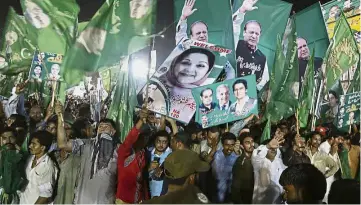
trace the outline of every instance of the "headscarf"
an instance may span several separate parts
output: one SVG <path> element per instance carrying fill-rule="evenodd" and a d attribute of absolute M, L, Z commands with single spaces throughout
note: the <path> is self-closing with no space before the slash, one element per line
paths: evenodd
<path fill-rule="evenodd" d="M 168 71 L 163 75 L 159 78 L 166 82 L 174 86 L 182 88 L 188 88 L 188 89 L 197 87 L 201 85 L 208 77 L 212 69 L 215 62 L 215 56 L 213 53 L 206 49 L 200 48 L 191 48 L 182 52 L 181 54 L 174 58 L 170 66 Z M 199 80 L 198 81 L 191 84 L 183 84 L 177 81 L 177 78 L 174 73 L 175 68 L 178 63 L 179 63 L 187 56 L 192 53 L 201 53 L 207 55 L 208 58 L 209 68 L 205 76 L 204 76 Z"/>

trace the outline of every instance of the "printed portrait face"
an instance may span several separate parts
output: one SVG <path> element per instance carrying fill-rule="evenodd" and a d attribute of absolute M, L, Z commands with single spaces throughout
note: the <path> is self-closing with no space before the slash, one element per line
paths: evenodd
<path fill-rule="evenodd" d="M 248 44 L 253 47 L 256 47 L 259 41 L 259 40 L 261 33 L 261 29 L 258 23 L 254 22 L 251 22 L 247 24 L 246 28 L 243 33 L 244 39 L 247 43 Z"/>
<path fill-rule="evenodd" d="M 143 17 L 147 14 L 151 7 L 152 0 L 131 0 L 130 3 L 130 17 L 134 19 L 139 19 Z"/>
<path fill-rule="evenodd" d="M 154 92 L 156 91 L 157 87 L 155 84 L 149 84 L 148 87 L 148 96 L 150 97 L 154 96 Z M 144 91 L 144 96 L 146 94 Z"/>
<path fill-rule="evenodd" d="M 207 55 L 206 55 L 202 53 L 191 53 L 183 59 L 175 66 L 174 73 L 177 79 L 176 79 L 179 83 L 186 84 L 191 84 L 196 82 L 202 79 L 207 73 L 209 69 L 209 64 Z"/>
<path fill-rule="evenodd" d="M 82 32 L 77 40 L 77 42 L 83 45 L 87 52 L 91 54 L 100 55 L 102 50 L 103 50 L 106 38 L 106 31 L 102 29 L 96 28 L 91 28 L 88 28 Z"/>
<path fill-rule="evenodd" d="M 306 40 L 302 38 L 297 38 L 298 55 L 298 58 L 301 59 L 308 59 L 309 57 L 309 50 Z"/>
<path fill-rule="evenodd" d="M 332 108 L 333 107 L 337 106 L 337 100 L 335 96 L 333 94 L 329 93 L 328 98 L 329 96 L 329 104 Z"/>
<path fill-rule="evenodd" d="M 211 89 L 207 89 L 205 90 L 204 90 L 201 97 L 202 103 L 206 106 L 207 106 L 211 105 L 212 99 L 212 95 L 213 93 Z"/>
<path fill-rule="evenodd" d="M 220 107 L 222 105 L 223 105 L 227 104 L 229 101 L 230 94 L 229 93 L 229 89 L 228 87 L 224 85 L 220 85 L 219 87 L 218 85 L 217 92 L 217 98 L 219 102 Z"/>
<path fill-rule="evenodd" d="M 354 112 L 350 112 L 349 115 L 349 120 L 353 120 L 354 118 Z"/>
<path fill-rule="evenodd" d="M 340 109 L 340 114 L 343 115 L 345 111 L 345 109 L 343 108 Z"/>
<path fill-rule="evenodd" d="M 194 40 L 206 42 L 208 42 L 208 31 L 207 27 L 204 23 L 200 22 L 199 22 L 195 24 L 194 24 L 191 29 L 191 39 Z"/>
<path fill-rule="evenodd" d="M 246 95 L 246 89 L 244 84 L 242 83 L 238 83 L 234 85 L 234 94 L 237 99 L 243 99 Z"/>
<path fill-rule="evenodd" d="M 335 18 L 336 16 L 340 11 L 339 7 L 337 6 L 333 6 L 329 11 L 329 18 Z"/>
<path fill-rule="evenodd" d="M 60 68 L 59 64 L 53 64 L 51 68 L 51 74 L 54 75 L 58 75 L 60 70 Z"/>
<path fill-rule="evenodd" d="M 50 19 L 48 15 L 46 15 L 40 7 L 34 3 L 33 3 L 30 1 L 25 1 L 25 5 L 26 9 L 25 11 L 25 15 L 28 19 L 32 25 L 39 29 L 40 28 L 44 28 L 50 25 Z"/>
<path fill-rule="evenodd" d="M 0 56 L 0 68 L 3 68 L 7 66 L 8 64 L 5 59 L 5 58 Z"/>
<path fill-rule="evenodd" d="M 12 45 L 18 40 L 18 36 L 16 32 L 12 31 L 10 31 L 6 33 L 5 36 L 6 43 L 11 46 Z"/>
<path fill-rule="evenodd" d="M 42 68 L 40 66 L 36 66 L 34 69 L 34 73 L 36 76 L 40 76 L 42 71 Z"/>

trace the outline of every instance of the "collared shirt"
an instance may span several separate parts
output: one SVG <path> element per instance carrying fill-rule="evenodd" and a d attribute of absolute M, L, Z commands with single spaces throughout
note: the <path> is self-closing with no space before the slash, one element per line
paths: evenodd
<path fill-rule="evenodd" d="M 253 199 L 253 204 L 276 204 L 281 203 L 281 195 L 283 191 L 282 187 L 279 183 L 279 181 L 281 174 L 286 168 L 282 161 L 281 157 L 281 153 L 279 149 L 277 149 L 277 153 L 273 161 L 268 160 L 266 157 L 268 150 L 266 145 L 260 145 L 257 149 L 253 151 L 252 156 L 252 163 L 254 170 L 254 178 L 255 176 Z"/>
<path fill-rule="evenodd" d="M 117 157 L 117 153 L 115 148 L 111 158 L 108 163 L 107 167 L 99 170 L 91 177 L 92 159 L 92 154 L 94 150 L 94 146 L 96 138 L 90 139 L 77 139 L 73 140 L 73 147 L 72 151 L 74 155 L 80 155 L 80 162 L 77 182 L 77 186 L 75 190 L 74 204 L 107 204 L 115 202 L 115 198 L 114 194 L 116 191 Z"/>
<path fill-rule="evenodd" d="M 238 157 L 234 152 L 227 156 L 223 154 L 223 149 L 220 149 L 215 153 L 213 162 L 212 163 L 212 172 L 217 182 L 217 198 L 219 203 L 223 203 L 225 199 L 227 194 L 229 194 L 231 190 L 232 176 L 232 169 L 235 162 Z"/>
<path fill-rule="evenodd" d="M 25 168 L 26 176 L 29 181 L 24 191 L 20 193 L 20 204 L 34 204 L 40 196 L 41 197 L 48 198 L 52 197 L 55 187 L 55 183 L 57 179 L 57 175 L 58 171 L 54 163 L 46 153 L 45 155 L 38 159 L 34 168 L 32 168 L 32 163 L 36 155 L 31 155 L 28 160 Z"/>
<path fill-rule="evenodd" d="M 311 149 L 308 146 L 306 149 L 307 156 L 311 159 L 311 164 L 315 166 L 318 170 L 322 172 L 325 176 L 327 178 L 334 175 L 338 170 L 338 166 L 334 160 L 327 154 L 326 153 L 319 149 L 316 153 L 312 155 Z"/>
<path fill-rule="evenodd" d="M 150 182 L 149 182 L 151 197 L 158 196 L 162 195 L 161 194 L 162 189 L 163 185 L 163 179 L 160 179 L 152 178 L 153 173 L 154 175 L 154 170 L 153 170 L 149 172 L 150 179 L 149 177 Z M 164 161 L 167 156 L 173 151 L 169 147 L 160 155 L 155 154 L 155 147 L 151 152 L 151 161 L 153 161 L 155 157 L 159 157 L 160 158 L 159 163 L 160 166 Z"/>
<path fill-rule="evenodd" d="M 296 150 L 295 152 L 291 146 L 285 153 L 283 159 L 284 164 L 287 166 L 293 165 L 295 164 L 306 163 L 310 164 L 311 163 L 310 159 L 307 155 L 302 152 L 303 153 L 298 153 Z"/>

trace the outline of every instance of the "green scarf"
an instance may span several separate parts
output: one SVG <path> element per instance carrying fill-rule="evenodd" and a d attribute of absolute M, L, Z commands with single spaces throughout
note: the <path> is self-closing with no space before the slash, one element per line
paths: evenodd
<path fill-rule="evenodd" d="M 3 190 L 0 196 L 0 204 L 9 204 L 13 202 L 13 200 L 17 200 L 20 198 L 17 194 L 17 190 L 20 190 L 27 182 L 25 175 L 24 168 L 24 164 L 23 157 L 22 153 L 16 150 L 10 149 L 6 144 L 0 148 L 1 159 L 0 157 L 0 186 Z"/>
<path fill-rule="evenodd" d="M 342 169 L 342 178 L 345 179 L 352 179 L 351 170 L 349 164 L 348 152 L 350 151 L 346 150 L 348 149 L 342 148 L 342 150 L 339 156 L 340 156 L 340 160 Z"/>

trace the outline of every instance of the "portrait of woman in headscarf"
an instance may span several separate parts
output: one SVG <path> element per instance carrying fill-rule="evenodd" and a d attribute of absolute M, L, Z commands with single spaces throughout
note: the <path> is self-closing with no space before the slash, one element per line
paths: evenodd
<path fill-rule="evenodd" d="M 191 89 L 204 85 L 212 69 L 215 62 L 215 55 L 210 51 L 206 49 L 193 47 L 182 52 L 181 54 L 174 58 L 167 72 L 160 76 L 159 78 L 162 82 L 167 88 L 169 92 L 170 100 L 170 111 L 171 116 L 180 120 L 181 121 L 188 122 L 191 117 L 196 109 L 195 102 L 192 96 Z M 175 117 L 172 114 L 173 112 L 177 113 Z"/>

